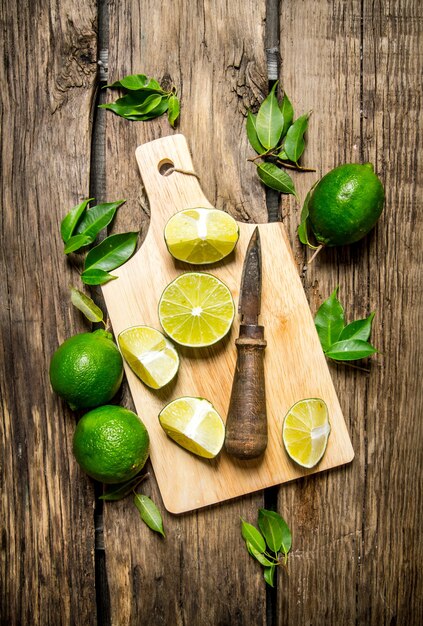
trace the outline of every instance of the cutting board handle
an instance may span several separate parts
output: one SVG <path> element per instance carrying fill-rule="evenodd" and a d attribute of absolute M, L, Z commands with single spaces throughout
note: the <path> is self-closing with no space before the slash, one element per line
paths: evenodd
<path fill-rule="evenodd" d="M 168 136 L 140 145 L 136 150 L 136 157 L 143 182 L 150 202 L 151 216 L 150 230 L 163 232 L 163 228 L 168 219 L 176 212 L 186 208 L 203 207 L 212 207 L 202 190 L 197 176 L 201 176 L 201 172 L 195 172 L 187 142 L 182 133 Z"/>

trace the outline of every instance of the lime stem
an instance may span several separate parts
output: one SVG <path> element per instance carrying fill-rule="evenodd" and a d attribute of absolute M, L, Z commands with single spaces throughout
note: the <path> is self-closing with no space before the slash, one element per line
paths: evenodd
<path fill-rule="evenodd" d="M 315 172 L 316 170 L 317 169 L 303 167 L 297 164 L 291 164 L 279 159 L 277 159 L 278 163 L 280 163 L 283 167 L 296 170 L 298 171 L 311 172 Z"/>
<path fill-rule="evenodd" d="M 269 150 L 261 154 L 256 155 L 255 157 L 251 157 L 246 160 L 252 162 L 253 162 L 257 160 L 258 159 L 263 158 L 272 154 L 272 149 Z"/>
<path fill-rule="evenodd" d="M 264 551 L 264 555 L 270 559 L 274 559 L 272 560 L 276 563 L 274 564 L 278 564 L 278 560 L 276 556 L 276 559 L 275 556 L 272 555 L 266 551 Z"/>
<path fill-rule="evenodd" d="M 371 370 L 360 366 L 356 365 L 353 364 L 348 361 L 341 361 L 333 359 L 330 359 L 333 361 L 337 363 L 341 364 L 345 366 L 349 366 L 349 367 L 363 371 L 367 373 L 370 373 Z"/>
<path fill-rule="evenodd" d="M 315 250 L 315 251 L 312 256 L 308 262 L 308 264 L 311 264 L 323 248 L 324 246 L 324 244 L 320 244 Z"/>
<path fill-rule="evenodd" d="M 147 472 L 147 473 L 140 477 L 140 478 L 134 485 L 132 490 L 135 496 L 137 495 L 135 489 L 137 489 L 139 487 L 140 483 L 144 481 L 149 475 L 149 472 Z"/>

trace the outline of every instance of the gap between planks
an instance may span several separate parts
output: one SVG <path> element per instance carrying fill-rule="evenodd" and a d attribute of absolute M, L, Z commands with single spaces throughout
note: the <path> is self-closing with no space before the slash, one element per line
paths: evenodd
<path fill-rule="evenodd" d="M 107 567 L 104 543 L 104 536 L 103 501 L 99 499 L 102 489 L 100 484 L 96 484 L 96 504 L 94 514 L 95 538 L 95 571 L 97 614 L 98 624 L 108 626 L 111 622 L 110 598 L 107 576 Z M 105 99 L 100 88 L 96 102 L 93 120 L 90 187 L 89 196 L 104 200 L 106 171 L 105 162 L 105 112 L 96 107 Z M 280 4 L 279 0 L 266 0 L 266 22 L 265 43 L 267 62 L 267 70 L 269 90 L 272 88 L 279 74 L 280 59 L 279 52 L 279 22 Z M 108 55 L 109 33 L 107 0 L 100 0 L 98 4 L 98 63 L 99 67 L 98 74 L 99 87 L 108 83 Z M 271 626 L 276 623 L 277 607 L 277 576 L 274 588 L 266 587 L 266 625 Z M 279 197 L 278 192 L 266 188 L 266 204 L 269 222 L 275 222 L 280 220 Z M 263 499 L 265 508 L 276 510 L 278 501 L 278 487 L 273 487 L 264 490 Z M 95 302 L 104 308 L 104 301 L 99 290 L 95 289 L 92 295 Z"/>

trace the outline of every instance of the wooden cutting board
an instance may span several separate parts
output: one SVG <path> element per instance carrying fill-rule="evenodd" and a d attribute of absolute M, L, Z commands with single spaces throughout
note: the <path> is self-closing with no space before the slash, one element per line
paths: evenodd
<path fill-rule="evenodd" d="M 263 275 L 261 323 L 265 326 L 266 341 L 265 364 L 269 441 L 264 457 L 260 460 L 240 461 L 231 458 L 224 451 L 214 460 L 203 460 L 181 448 L 168 438 L 159 425 L 158 414 L 165 404 L 180 396 L 199 396 L 210 400 L 225 421 L 228 408 L 236 357 L 235 339 L 238 335 L 239 321 L 236 317 L 230 334 L 215 346 L 200 349 L 178 348 L 181 359 L 180 369 L 175 380 L 158 392 L 147 387 L 125 366 L 128 380 L 137 412 L 147 426 L 151 440 L 151 460 L 165 506 L 171 513 L 180 513 L 212 504 L 350 462 L 354 455 L 350 439 L 292 254 L 283 223 L 271 223 L 259 225 L 262 250 Z M 194 170 L 186 140 L 183 135 L 173 135 L 139 146 L 136 151 L 136 156 L 151 208 L 151 221 L 144 243 L 130 260 L 113 273 L 120 277 L 102 287 L 115 336 L 128 327 L 146 324 L 161 330 L 157 310 L 160 296 L 166 285 L 183 271 L 200 269 L 174 260 L 168 252 L 163 237 L 165 223 L 177 211 L 191 207 L 211 207 L 195 176 L 174 171 L 169 176 L 162 175 L 167 165 L 187 172 Z M 304 470 L 290 461 L 283 447 L 281 436 L 283 418 L 290 407 L 299 399 L 319 396 L 327 403 L 332 428 L 326 453 L 318 467 L 312 470 Z M 229 286 L 237 307 L 244 254 L 255 225 L 240 223 L 240 238 L 234 252 L 220 263 L 199 268 L 214 274 Z"/>

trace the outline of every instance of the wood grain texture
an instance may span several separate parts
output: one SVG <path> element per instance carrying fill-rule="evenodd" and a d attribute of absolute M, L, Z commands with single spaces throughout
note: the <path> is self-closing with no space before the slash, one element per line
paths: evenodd
<path fill-rule="evenodd" d="M 0 454 L 2 547 L 0 561 L 0 623 L 5 624 L 95 624 L 93 497 L 92 483 L 78 470 L 70 447 L 76 418 L 52 392 L 48 378 L 49 358 L 60 342 L 84 327 L 80 316 L 70 304 L 68 286 L 79 275 L 66 263 L 60 238 L 60 220 L 71 207 L 88 195 L 92 101 L 96 74 L 96 4 L 65 1 L 55 5 L 41 1 L 19 5 L 3 2 L 1 9 L 2 37 L 2 113 L 1 117 L 3 186 L 2 191 L 1 246 L 1 391 Z"/>
<path fill-rule="evenodd" d="M 264 33 L 265 2 L 228 3 L 224 2 L 189 3 L 175 2 L 170 9 L 166 3 L 125 1 L 110 3 L 110 39 L 109 72 L 111 81 L 131 72 L 143 72 L 160 79 L 169 76 L 181 94 L 182 106 L 179 130 L 187 137 L 191 149 L 198 157 L 196 164 L 204 193 L 213 205 L 227 210 L 236 217 L 266 221 L 265 194 L 246 159 L 249 153 L 243 127 L 247 108 L 261 100 L 267 91 Z M 244 548 L 240 533 L 240 516 L 255 522 L 258 508 L 263 505 L 263 493 L 178 518 L 165 513 L 153 474 L 142 490 L 153 497 L 164 513 L 167 541 L 160 541 L 145 528 L 130 502 L 105 507 L 105 541 L 113 622 L 163 624 L 264 624 L 266 620 L 266 594 L 259 565 L 249 558 L 239 558 Z M 146 124 L 130 124 L 109 114 L 107 121 L 107 198 L 124 196 L 129 200 L 116 220 L 115 231 L 138 228 L 141 222 L 144 238 L 149 216 L 149 207 L 140 185 L 140 177 L 134 155 L 136 146 L 170 133 L 166 118 Z"/>
<path fill-rule="evenodd" d="M 281 576 L 278 582 L 278 624 L 354 624 L 356 617 L 356 583 L 360 566 L 360 552 L 365 465 L 363 461 L 364 439 L 364 422 L 368 409 L 368 374 L 343 365 L 331 365 L 334 383 L 352 438 L 355 455 L 354 462 L 341 470 L 286 486 L 279 494 L 279 508 L 291 526 L 294 539 L 289 579 Z M 361 2 L 350 2 L 342 6 L 337 3 L 313 2 L 298 3 L 291 2 L 282 4 L 281 19 L 281 81 L 292 100 L 297 114 L 312 110 L 303 163 L 317 168 L 317 172 L 295 177 L 302 199 L 314 182 L 333 167 L 346 162 L 360 162 L 360 78 Z M 369 241 L 372 235 L 367 240 L 350 247 L 323 250 L 311 266 L 307 266 L 304 247 L 297 243 L 296 256 L 312 311 L 316 312 L 319 306 L 339 284 L 339 296 L 344 306 L 348 321 L 363 317 L 373 309 L 369 299 Z M 285 220 L 291 240 L 299 242 L 296 233 L 300 210 L 291 206 L 287 208 Z M 379 368 L 378 358 L 373 360 L 371 377 L 377 375 Z M 293 73 L 292 69 L 301 55 L 301 71 Z"/>
<path fill-rule="evenodd" d="M 384 181 L 387 193 L 385 219 L 378 224 L 369 260 L 370 298 L 372 310 L 376 310 L 380 322 L 375 329 L 375 341 L 383 356 L 383 369 L 369 379 L 367 419 L 364 424 L 364 449 L 363 460 L 365 464 L 361 553 L 361 566 L 358 579 L 358 619 L 364 623 L 379 624 L 392 623 L 417 624 L 423 622 L 423 582 L 422 569 L 423 547 L 421 527 L 423 443 L 423 400 L 420 374 L 423 370 L 421 248 L 423 227 L 422 121 L 423 6 L 417 1 L 364 3 L 362 91 L 363 108 L 362 139 L 364 160 L 374 162 Z"/>
<path fill-rule="evenodd" d="M 373 162 L 387 190 L 386 207 L 375 230 L 361 242 L 347 248 L 324 250 L 311 267 L 305 266 L 303 249 L 298 245 L 296 255 L 313 313 L 338 284 L 348 322 L 376 311 L 372 340 L 382 353 L 370 359 L 370 374 L 341 365 L 330 365 L 334 381 L 350 431 L 356 456 L 352 464 L 338 471 L 299 481 L 280 490 L 279 508 L 293 528 L 294 544 L 289 576 L 278 580 L 277 624 L 420 624 L 422 613 L 422 584 L 417 564 L 421 559 L 421 542 L 418 538 L 418 513 L 422 503 L 419 482 L 409 477 L 421 475 L 421 394 L 416 373 L 421 370 L 420 332 L 417 317 L 421 284 L 419 280 L 418 190 L 421 186 L 421 173 L 416 156 L 422 138 L 416 132 L 421 124 L 418 41 L 421 25 L 421 10 L 416 3 L 365 3 L 285 2 L 281 6 L 281 80 L 299 113 L 313 109 L 303 163 L 317 167 L 317 173 L 295 178 L 302 197 L 317 178 L 342 162 Z M 284 203 L 285 222 L 293 242 L 300 214 L 291 203 Z M 300 67 L 293 71 L 300 58 Z"/>
<path fill-rule="evenodd" d="M 387 205 L 375 230 L 364 241 L 344 249 L 323 251 L 310 268 L 296 236 L 300 208 L 293 198 L 283 198 L 281 212 L 313 314 L 338 283 L 348 322 L 376 310 L 372 340 L 382 353 L 371 358 L 370 373 L 338 365 L 329 365 L 357 457 L 349 466 L 288 483 L 279 489 L 278 508 L 294 531 L 289 577 L 279 572 L 274 605 L 269 604 L 259 565 L 247 555 L 240 534 L 240 515 L 254 524 L 265 497 L 263 491 L 179 517 L 165 511 L 153 470 L 140 489 L 160 504 L 167 534 L 166 541 L 147 530 L 130 500 L 105 504 L 105 551 L 113 624 L 255 626 L 298 625 L 421 625 L 423 612 L 421 531 L 422 402 L 420 376 L 422 365 L 420 310 L 421 298 L 421 126 L 422 6 L 417 0 L 284 1 L 280 3 L 281 81 L 299 114 L 313 109 L 303 164 L 317 167 L 317 173 L 293 174 L 301 198 L 319 176 L 341 162 L 372 160 L 387 189 Z M 69 303 L 67 284 L 76 281 L 76 270 L 66 263 L 59 237 L 59 220 L 68 209 L 88 194 L 92 104 L 96 69 L 96 3 L 79 1 L 10 3 L 3 0 L 0 11 L 2 30 L 2 100 L 0 121 L 2 136 L 1 292 L 1 382 L 0 461 L 1 493 L 0 620 L 1 624 L 96 624 L 93 485 L 76 466 L 70 449 L 75 417 L 51 392 L 47 372 L 50 355 L 61 340 L 87 326 Z M 187 136 L 206 197 L 215 205 L 246 221 L 266 222 L 264 192 L 246 158 L 251 155 L 243 128 L 246 108 L 255 108 L 267 92 L 264 27 L 266 2 L 160 3 L 143 0 L 110 0 L 110 81 L 139 70 L 176 84 L 182 99 L 181 131 Z M 136 146 L 170 133 L 166 118 L 146 124 L 129 123 L 103 111 L 106 122 L 107 194 L 98 201 L 127 197 L 114 225 L 114 232 L 140 228 L 146 236 L 150 210 L 133 154 Z M 97 159 L 92 170 L 96 189 L 103 189 L 103 172 Z M 127 386 L 120 402 L 132 406 Z"/>

